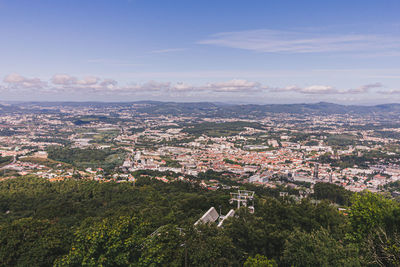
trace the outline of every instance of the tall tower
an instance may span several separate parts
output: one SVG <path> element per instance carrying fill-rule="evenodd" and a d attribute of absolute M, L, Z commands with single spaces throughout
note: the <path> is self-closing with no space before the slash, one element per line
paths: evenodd
<path fill-rule="evenodd" d="M 314 174 L 315 175 L 313 175 L 315 179 L 318 179 L 319 175 L 318 173 L 319 171 L 319 163 L 315 163 Z"/>
<path fill-rule="evenodd" d="M 249 208 L 250 212 L 250 213 L 254 213 L 254 191 L 242 190 L 238 190 L 238 193 L 230 193 L 231 195 L 230 203 L 232 204 L 235 201 L 237 201 L 237 208 L 238 210 L 241 206 L 242 205 Z M 248 205 L 248 200 L 249 200 L 253 202 L 249 207 Z"/>

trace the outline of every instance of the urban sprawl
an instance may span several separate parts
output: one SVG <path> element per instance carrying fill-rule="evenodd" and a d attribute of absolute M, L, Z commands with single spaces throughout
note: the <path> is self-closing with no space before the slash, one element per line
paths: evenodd
<path fill-rule="evenodd" d="M 352 191 L 385 191 L 400 178 L 400 120 L 372 113 L 360 114 L 335 114 L 275 112 L 254 115 L 233 113 L 209 116 L 209 109 L 204 113 L 201 108 L 183 114 L 156 103 L 139 102 L 127 104 L 71 104 L 66 103 L 52 104 L 31 103 L 17 104 L 2 103 L 0 117 L 0 179 L 10 179 L 28 175 L 34 175 L 54 181 L 76 178 L 104 181 L 134 182 L 137 175 L 153 171 L 153 177 L 167 183 L 177 179 L 197 183 L 210 190 L 230 187 L 229 180 L 238 183 L 249 183 L 272 188 L 281 187 L 292 188 L 311 192 L 314 184 L 319 182 L 334 183 Z M 214 172 L 222 173 L 224 180 L 211 178 Z"/>

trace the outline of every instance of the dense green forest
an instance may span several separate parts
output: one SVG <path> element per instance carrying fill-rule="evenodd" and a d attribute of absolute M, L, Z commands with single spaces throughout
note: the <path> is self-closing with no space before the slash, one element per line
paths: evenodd
<path fill-rule="evenodd" d="M 400 155 L 397 153 L 390 154 L 384 153 L 380 151 L 374 150 L 366 151 L 357 156 L 357 154 L 347 155 L 340 156 L 340 158 L 333 158 L 331 154 L 326 154 L 322 155 L 318 158 L 318 162 L 323 163 L 329 163 L 333 167 L 337 167 L 342 169 L 346 168 L 350 168 L 356 166 L 367 169 L 370 165 L 377 164 L 383 160 L 388 162 L 397 163 L 400 159 Z"/>
<path fill-rule="evenodd" d="M 219 228 L 214 225 L 201 225 L 194 228 L 193 223 L 207 210 L 213 206 L 225 213 L 234 206 L 229 204 L 230 190 L 209 191 L 189 182 L 163 183 L 149 177 L 150 172 L 140 172 L 135 174 L 138 179 L 135 183 L 98 182 L 85 180 L 68 180 L 61 182 L 52 182 L 34 177 L 23 177 L 0 182 L 0 266 L 186 266 L 264 266 L 395 266 L 400 264 L 399 238 L 398 233 L 400 226 L 400 207 L 398 203 L 381 195 L 366 192 L 353 194 L 335 185 L 323 184 L 316 186 L 314 196 L 317 200 L 307 198 L 297 201 L 290 197 L 281 198 L 276 190 L 257 187 L 254 214 L 249 213 L 245 207 L 238 210 L 235 217 L 226 220 L 223 227 Z M 349 205 L 344 212 L 339 212 L 335 203 Z"/>
<path fill-rule="evenodd" d="M 160 158 L 165 161 L 165 162 L 164 166 L 168 167 L 177 168 L 181 168 L 182 166 L 178 161 L 174 160 L 169 157 L 167 157 L 164 156 Z"/>
<path fill-rule="evenodd" d="M 102 168 L 107 171 L 110 171 L 121 165 L 124 160 L 125 156 L 125 152 L 121 150 L 103 149 L 95 149 L 89 148 L 85 149 L 64 147 L 52 146 L 47 149 L 49 159 L 70 164 L 76 167 L 81 169 L 90 168 Z"/>
<path fill-rule="evenodd" d="M 113 116 L 105 116 L 91 115 L 88 115 L 84 116 L 79 116 L 76 118 L 72 118 L 73 123 L 76 125 L 80 126 L 89 124 L 93 122 L 99 122 L 110 123 L 115 124 L 121 121 L 123 121 L 123 119 Z"/>
<path fill-rule="evenodd" d="M 199 136 L 204 134 L 208 136 L 215 137 L 230 136 L 235 135 L 245 130 L 246 127 L 249 127 L 257 129 L 263 129 L 263 127 L 260 123 L 241 121 L 236 121 L 234 122 L 224 122 L 220 123 L 210 122 L 206 122 L 190 125 L 183 129 L 183 132 L 194 135 Z"/>

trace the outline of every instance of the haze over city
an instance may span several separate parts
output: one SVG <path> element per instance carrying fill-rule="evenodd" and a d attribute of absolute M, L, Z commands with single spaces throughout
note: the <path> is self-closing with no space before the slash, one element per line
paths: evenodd
<path fill-rule="evenodd" d="M 58 1 L 0 0 L 0 83 L 1 101 L 122 101 L 155 100 L 186 102 L 206 101 L 236 103 L 310 103 L 322 101 L 344 104 L 377 104 L 398 102 L 400 98 L 399 65 L 400 54 L 399 1 L 207 1 L 180 1 L 106 0 L 92 1 L 62 0 Z"/>

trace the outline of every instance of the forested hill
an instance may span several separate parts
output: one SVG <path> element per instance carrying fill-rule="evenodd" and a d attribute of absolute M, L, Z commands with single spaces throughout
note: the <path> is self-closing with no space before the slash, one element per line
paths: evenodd
<path fill-rule="evenodd" d="M 263 116 L 269 113 L 311 114 L 329 115 L 332 114 L 356 114 L 360 115 L 377 114 L 387 115 L 392 113 L 399 115 L 400 113 L 400 104 L 388 104 L 372 106 L 342 105 L 324 102 L 322 102 L 311 104 L 269 104 L 263 105 L 251 104 L 233 105 L 217 103 L 184 103 L 162 102 L 145 102 L 147 106 L 140 108 L 139 111 L 151 114 L 163 114 L 180 115 L 187 114 L 194 115 L 217 116 L 235 117 L 252 116 L 256 117 Z"/>
<path fill-rule="evenodd" d="M 14 104 L 0 108 L 0 112 L 36 112 L 39 110 L 49 112 L 56 112 L 58 107 L 79 107 L 102 108 L 110 107 L 115 108 L 128 109 L 132 108 L 138 112 L 153 115 L 172 115 L 176 116 L 183 115 L 211 117 L 261 117 L 271 113 L 309 114 L 319 115 L 342 114 L 365 115 L 382 115 L 384 116 L 400 114 L 400 104 L 387 104 L 371 106 L 351 105 L 343 105 L 324 102 L 309 104 L 247 104 L 232 104 L 201 102 L 184 103 L 172 102 L 141 101 L 139 102 L 109 103 L 103 102 L 29 102 Z"/>
<path fill-rule="evenodd" d="M 338 186 L 329 184 L 316 184 L 314 195 L 300 201 L 287 197 L 279 197 L 279 189 L 270 189 L 245 185 L 246 189 L 256 189 L 255 213 L 251 215 L 245 207 L 238 210 L 235 217 L 227 219 L 221 229 L 212 224 L 194 227 L 193 223 L 212 206 L 220 208 L 224 214 L 232 207 L 228 202 L 231 190 L 210 191 L 188 182 L 163 183 L 151 178 L 153 173 L 136 173 L 137 183 L 98 182 L 85 180 L 70 180 L 55 182 L 33 177 L 25 177 L 0 181 L 0 266 L 186 266 L 218 266 L 394 266 L 400 263 L 400 239 L 397 233 L 400 229 L 400 207 L 398 203 L 383 196 L 366 192 L 359 194 L 354 194 Z M 337 202 L 346 210 L 338 212 Z"/>

